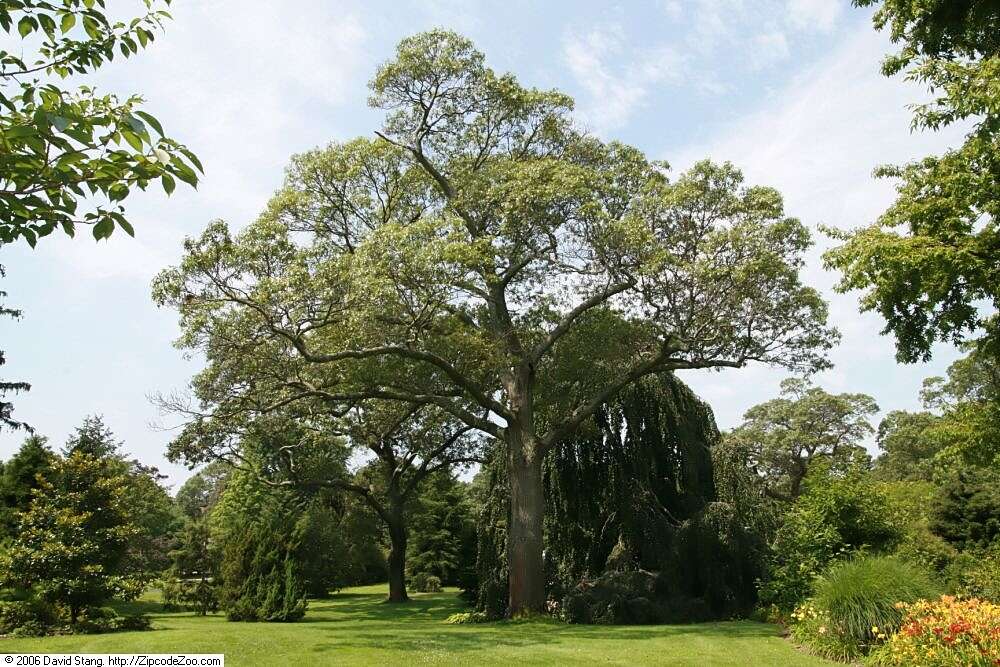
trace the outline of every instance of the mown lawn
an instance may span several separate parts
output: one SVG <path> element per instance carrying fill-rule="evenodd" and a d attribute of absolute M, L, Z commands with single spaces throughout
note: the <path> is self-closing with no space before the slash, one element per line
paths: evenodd
<path fill-rule="evenodd" d="M 572 626 L 544 620 L 456 626 L 442 623 L 449 614 L 465 609 L 453 591 L 435 594 L 417 594 L 409 605 L 385 605 L 385 585 L 348 589 L 328 599 L 311 601 L 305 620 L 292 624 L 248 624 L 227 622 L 222 614 L 202 618 L 188 613 L 163 613 L 153 597 L 128 606 L 154 615 L 154 631 L 31 639 L 0 639 L 0 652 L 99 653 L 225 653 L 228 666 L 338 664 L 363 665 L 438 664 L 514 665 L 586 664 L 621 665 L 833 665 L 799 652 L 770 625 L 744 621 L 672 626 Z"/>

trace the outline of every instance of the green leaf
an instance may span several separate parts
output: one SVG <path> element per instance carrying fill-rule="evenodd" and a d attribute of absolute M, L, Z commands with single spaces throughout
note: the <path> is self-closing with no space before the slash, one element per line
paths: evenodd
<path fill-rule="evenodd" d="M 148 137 L 148 131 L 144 123 L 140 119 L 133 115 L 126 116 L 126 121 L 139 137 Z"/>
<path fill-rule="evenodd" d="M 134 228 L 127 220 L 120 216 L 117 218 L 118 226 L 122 229 L 131 237 L 135 236 Z"/>
<path fill-rule="evenodd" d="M 62 16 L 61 23 L 61 30 L 64 34 L 68 32 L 75 26 L 76 22 L 76 16 L 72 12 L 68 12 Z"/>
<path fill-rule="evenodd" d="M 192 164 L 198 169 L 198 171 L 204 174 L 204 170 L 200 161 L 194 153 L 187 149 L 181 146 L 180 152 L 187 157 Z"/>
<path fill-rule="evenodd" d="M 148 113 L 140 110 L 134 112 L 136 116 L 138 116 L 151 126 L 161 137 L 164 136 L 164 131 L 159 121 L 155 117 Z"/>
<path fill-rule="evenodd" d="M 130 146 L 137 151 L 143 151 L 143 144 L 141 139 L 134 133 L 128 129 L 122 128 L 121 131 L 121 135 Z"/>
<path fill-rule="evenodd" d="M 38 14 L 38 21 L 43 29 L 50 38 L 54 38 L 56 27 L 54 20 L 48 14 Z"/>
<path fill-rule="evenodd" d="M 101 240 L 110 236 L 114 228 L 114 224 L 110 218 L 104 217 L 93 227 L 93 235 L 96 240 Z"/>
<path fill-rule="evenodd" d="M 171 175 L 165 172 L 161 176 L 161 183 L 163 188 L 167 195 L 170 195 L 174 190 L 176 186 L 175 181 Z"/>
<path fill-rule="evenodd" d="M 37 25 L 36 21 L 31 16 L 23 16 L 18 23 L 18 31 L 21 37 L 24 38 L 34 30 Z"/>

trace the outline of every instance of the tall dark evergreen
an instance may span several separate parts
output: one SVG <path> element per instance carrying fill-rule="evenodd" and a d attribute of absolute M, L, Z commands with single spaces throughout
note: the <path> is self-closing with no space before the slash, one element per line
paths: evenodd
<path fill-rule="evenodd" d="M 54 455 L 47 445 L 47 440 L 44 436 L 32 435 L 25 439 L 17 453 L 4 464 L 0 477 L 0 539 L 4 534 L 13 535 L 19 513 L 27 509 L 32 497 L 32 491 L 41 485 L 39 475 L 44 476 L 53 463 Z"/>
<path fill-rule="evenodd" d="M 437 577 L 445 586 L 460 586 L 468 582 L 474 575 L 476 536 L 475 520 L 465 484 L 453 476 L 450 471 L 440 471 L 425 481 L 411 508 L 410 535 L 408 542 L 407 567 L 409 576 L 422 575 Z"/>
<path fill-rule="evenodd" d="M 207 521 L 203 519 L 189 521 L 179 535 L 177 548 L 170 552 L 171 564 L 165 579 L 163 595 L 165 606 L 185 606 L 204 616 L 209 612 L 216 612 L 219 606 L 219 562 L 218 545 L 213 542 L 210 528 Z"/>
<path fill-rule="evenodd" d="M 292 622 L 301 619 L 306 609 L 306 584 L 296 557 L 296 545 L 290 538 L 290 531 L 282 512 L 270 511 L 257 518 L 248 518 L 242 523 L 233 527 L 231 537 L 226 543 L 222 566 L 222 601 L 230 621 L 244 621 Z"/>

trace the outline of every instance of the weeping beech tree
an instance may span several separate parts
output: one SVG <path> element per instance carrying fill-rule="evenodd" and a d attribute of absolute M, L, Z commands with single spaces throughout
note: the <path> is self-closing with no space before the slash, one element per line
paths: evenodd
<path fill-rule="evenodd" d="M 723 494 L 716 492 L 713 450 L 721 438 L 710 408 L 668 372 L 639 381 L 602 406 L 575 434 L 558 444 L 544 457 L 545 551 L 548 597 L 559 601 L 577 582 L 597 579 L 608 571 L 646 570 L 658 572 L 664 596 L 675 600 L 704 599 L 708 616 L 725 617 L 748 610 L 753 605 L 764 543 Z M 502 615 L 507 610 L 507 565 L 504 551 L 505 533 L 510 521 L 509 480 L 502 457 L 496 457 L 482 470 L 489 491 L 481 508 L 477 562 L 479 606 L 492 615 Z M 681 611 L 676 620 L 694 620 Z"/>
<path fill-rule="evenodd" d="M 236 236 L 220 221 L 186 244 L 182 264 L 161 274 L 153 290 L 157 301 L 178 308 L 184 333 L 179 344 L 243 359 L 232 386 L 253 387 L 253 359 L 264 353 L 281 356 L 287 383 L 330 402 L 370 398 L 437 407 L 503 444 L 510 481 L 511 521 L 508 537 L 511 613 L 540 610 L 544 602 L 542 461 L 548 451 L 572 434 L 618 391 L 653 373 L 694 368 L 738 368 L 754 361 L 805 371 L 821 368 L 837 333 L 826 326 L 827 308 L 816 291 L 800 283 L 799 272 L 810 237 L 805 225 L 784 215 L 781 195 L 769 187 L 746 187 L 734 166 L 701 162 L 673 181 L 665 163 L 648 160 L 637 148 L 597 139 L 574 127 L 571 99 L 562 93 L 524 87 L 511 75 L 492 72 L 470 41 L 448 31 L 433 31 L 402 40 L 393 59 L 380 67 L 370 85 L 370 104 L 388 112 L 377 137 L 333 145 L 293 158 L 286 181 L 259 219 Z"/>

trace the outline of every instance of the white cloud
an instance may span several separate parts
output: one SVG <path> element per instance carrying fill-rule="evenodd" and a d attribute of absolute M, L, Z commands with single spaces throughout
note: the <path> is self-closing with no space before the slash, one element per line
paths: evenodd
<path fill-rule="evenodd" d="M 679 0 L 663 0 L 661 5 L 664 12 L 670 19 L 676 19 L 683 14 L 683 6 Z"/>
<path fill-rule="evenodd" d="M 652 85 L 679 81 L 682 76 L 683 58 L 671 48 L 663 46 L 638 55 L 626 49 L 624 32 L 620 25 L 614 24 L 582 33 L 569 33 L 563 39 L 562 58 L 577 81 L 588 94 L 580 111 L 584 121 L 593 131 L 604 132 L 623 126 L 635 110 L 643 103 Z"/>
<path fill-rule="evenodd" d="M 787 7 L 789 22 L 792 26 L 802 30 L 828 32 L 835 27 L 847 3 L 836 0 L 788 0 Z"/>
<path fill-rule="evenodd" d="M 920 99 L 921 89 L 880 75 L 878 63 L 890 46 L 885 38 L 865 26 L 843 41 L 826 59 L 800 72 L 782 89 L 767 98 L 756 113 L 737 119 L 706 144 L 686 147 L 676 155 L 665 156 L 680 171 L 702 157 L 732 161 L 744 171 L 748 183 L 774 186 L 785 196 L 786 210 L 815 229 L 820 224 L 852 228 L 870 222 L 894 199 L 892 183 L 871 178 L 872 169 L 879 164 L 903 162 L 943 150 L 961 139 L 960 129 L 938 134 L 911 134 L 907 105 Z M 823 270 L 820 254 L 831 242 L 816 232 L 817 247 L 810 253 L 804 279 L 824 292 L 831 305 L 831 320 L 842 330 L 843 342 L 831 355 L 837 369 L 818 378 L 832 388 L 866 392 L 875 396 L 883 410 L 918 408 L 917 394 L 923 377 L 940 373 L 956 353 L 942 345 L 931 364 L 901 366 L 895 363 L 893 339 L 879 335 L 884 323 L 878 315 L 858 313 L 857 294 L 837 295 L 831 290 L 838 276 Z M 735 374 L 694 373 L 683 376 L 712 405 L 722 427 L 735 426 L 745 408 L 776 395 L 785 371 L 757 366 Z"/>
<path fill-rule="evenodd" d="M 283 3 L 248 3 L 241 0 L 206 0 L 176 4 L 171 10 L 175 19 L 147 50 L 131 60 L 116 59 L 92 78 L 102 91 L 144 94 L 147 110 L 155 114 L 171 136 L 191 146 L 207 169 L 197 191 L 180 184 L 169 200 L 155 183 L 147 193 L 136 192 L 125 203 L 136 232 L 135 240 L 118 231 L 108 242 L 94 243 L 87 228 L 79 229 L 76 240 L 60 239 L 58 231 L 32 251 L 25 246 L 5 247 L 3 263 L 12 270 L 5 286 L 26 309 L 26 318 L 5 339 L 5 348 L 11 351 L 11 371 L 32 381 L 34 390 L 17 399 L 17 415 L 39 427 L 57 446 L 85 414 L 102 412 L 133 454 L 182 478 L 181 467 L 166 464 L 162 458 L 167 434 L 150 434 L 147 425 L 157 414 L 143 397 L 153 391 L 184 387 L 194 368 L 169 346 L 176 333 L 174 314 L 156 309 L 149 298 L 150 277 L 180 259 L 182 236 L 199 232 L 209 220 L 222 216 L 238 226 L 253 218 L 279 183 L 289 155 L 344 135 L 339 119 L 364 112 L 364 78 L 374 68 L 360 11 L 349 0 L 343 2 Z M 0 459 L 15 448 L 18 436 L 0 434 Z M 340 111 L 350 103 L 355 105 L 354 113 Z"/>
<path fill-rule="evenodd" d="M 753 37 L 750 54 L 750 59 L 755 69 L 761 69 L 786 59 L 789 55 L 789 46 L 784 33 L 778 30 L 758 34 Z"/>

